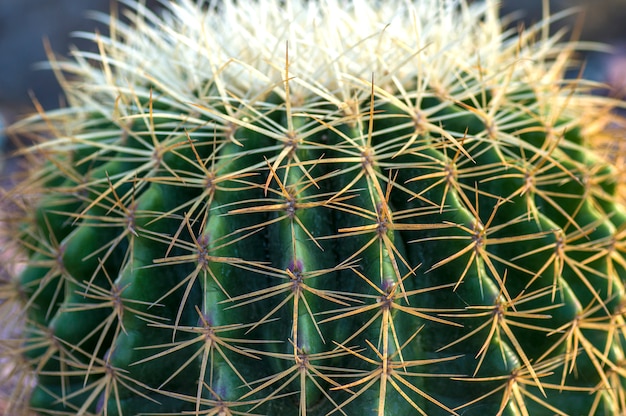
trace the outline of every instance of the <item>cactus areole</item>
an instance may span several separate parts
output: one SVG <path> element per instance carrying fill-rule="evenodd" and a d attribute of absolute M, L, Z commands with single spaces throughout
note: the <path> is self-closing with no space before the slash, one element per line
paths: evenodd
<path fill-rule="evenodd" d="M 578 47 L 549 34 L 547 19 L 525 30 L 503 30 L 496 2 L 418 1 L 261 0 L 250 2 L 171 1 L 158 13 L 129 0 L 119 13 L 97 18 L 110 23 L 110 35 L 79 33 L 96 44 L 95 52 L 75 51 L 72 60 L 51 60 L 65 91 L 67 106 L 20 121 L 12 130 L 42 138 L 22 151 L 37 165 L 12 195 L 24 211 L 14 238 L 28 258 L 22 272 L 10 283 L 27 318 L 18 345 L 27 376 L 14 397 L 29 395 L 27 408 L 44 415 L 508 415 L 614 415 L 626 413 L 625 323 L 626 233 L 618 166 L 596 144 L 611 101 L 591 96 L 588 81 L 565 79 L 570 53 Z"/>

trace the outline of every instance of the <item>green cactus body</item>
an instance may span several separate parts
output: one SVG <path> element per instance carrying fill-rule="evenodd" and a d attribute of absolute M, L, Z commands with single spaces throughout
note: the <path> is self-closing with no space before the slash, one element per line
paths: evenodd
<path fill-rule="evenodd" d="M 26 267 L 10 286 L 19 291 L 26 320 L 20 349 L 35 384 L 28 407 L 42 414 L 136 415 L 140 414 L 395 415 L 617 415 L 626 412 L 624 384 L 625 212 L 617 180 L 618 167 L 596 148 L 595 133 L 584 120 L 598 120 L 613 103 L 588 96 L 584 81 L 567 82 L 562 79 L 572 47 L 546 36 L 547 21 L 520 34 L 501 31 L 495 3 L 392 1 L 375 7 L 356 0 L 340 7 L 332 0 L 224 2 L 217 7 L 179 0 L 158 15 L 129 0 L 131 21 L 112 20 L 111 38 L 83 34 L 99 43 L 100 53 L 77 52 L 76 61 L 52 63 L 76 80 L 65 82 L 69 108 L 27 119 L 12 128 L 18 133 L 52 125 L 55 136 L 29 148 L 46 159 L 21 189 L 28 201 L 17 237 L 28 257 Z"/>

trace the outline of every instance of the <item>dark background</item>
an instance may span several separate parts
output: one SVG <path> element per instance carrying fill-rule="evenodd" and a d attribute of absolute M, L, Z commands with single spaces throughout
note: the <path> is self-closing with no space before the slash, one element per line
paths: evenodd
<path fill-rule="evenodd" d="M 84 48 L 93 48 L 92 44 L 73 37 L 71 32 L 81 30 L 92 31 L 96 29 L 106 32 L 106 27 L 99 25 L 88 17 L 87 10 L 109 11 L 113 0 L 0 0 L 0 139 L 2 119 L 7 123 L 22 115 L 32 111 L 31 92 L 46 109 L 57 107 L 61 100 L 61 92 L 51 71 L 34 69 L 36 64 L 47 59 L 42 39 L 48 39 L 54 52 L 65 56 L 72 44 Z M 623 89 L 626 85 L 626 0 L 549 0 L 552 12 L 574 6 L 589 7 L 584 16 L 582 39 L 604 42 L 616 46 L 615 54 L 611 56 L 595 54 L 590 55 L 585 76 L 610 83 L 617 89 Z M 527 25 L 540 19 L 542 0 L 504 0 L 502 6 L 503 15 L 522 8 L 521 16 Z M 560 24 L 569 27 L 574 26 L 576 18 L 572 17 Z"/>

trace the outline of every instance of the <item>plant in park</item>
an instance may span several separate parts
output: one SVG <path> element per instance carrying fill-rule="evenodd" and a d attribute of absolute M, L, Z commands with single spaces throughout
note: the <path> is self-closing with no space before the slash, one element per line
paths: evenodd
<path fill-rule="evenodd" d="M 110 24 L 110 35 L 80 33 L 97 45 L 96 51 L 74 51 L 72 60 L 51 60 L 66 93 L 67 106 L 22 120 L 11 128 L 34 142 L 19 151 L 31 167 L 25 180 L 6 194 L 20 214 L 11 220 L 11 242 L 24 253 L 24 266 L 2 289 L 2 311 L 19 311 L 26 321 L 19 337 L 4 342 L 23 377 L 11 401 L 15 409 L 29 397 L 27 408 L 45 415 L 136 415 L 140 414 L 263 415 L 614 415 L 626 413 L 625 320 L 626 236 L 619 150 L 606 132 L 615 102 L 591 96 L 592 82 L 565 78 L 574 51 L 583 46 L 549 34 L 550 17 L 525 30 L 503 29 L 496 2 L 410 1 L 267 0 L 211 3 L 177 0 L 156 14 L 133 0 L 127 0 L 123 17 L 97 16 Z"/>

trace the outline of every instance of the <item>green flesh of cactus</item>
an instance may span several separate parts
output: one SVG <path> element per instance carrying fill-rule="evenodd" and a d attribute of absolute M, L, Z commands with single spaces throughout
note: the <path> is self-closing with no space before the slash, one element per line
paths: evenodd
<path fill-rule="evenodd" d="M 360 2 L 340 8 L 331 1 L 286 4 L 270 0 L 238 6 L 225 1 L 218 12 L 181 1 L 160 18 L 135 3 L 130 25 L 114 20 L 111 38 L 95 37 L 101 53 L 78 52 L 75 62 L 55 62 L 54 66 L 79 80 L 64 81 L 70 106 L 16 124 L 17 132 L 46 128 L 55 135 L 30 148 L 46 160 L 20 188 L 25 214 L 17 237 L 29 260 L 13 284 L 27 319 L 18 350 L 35 380 L 29 407 L 42 414 L 136 415 L 140 414 L 393 415 L 616 415 L 625 412 L 624 326 L 625 212 L 618 193 L 617 168 L 592 147 L 593 133 L 583 122 L 604 109 L 585 92 L 584 82 L 568 83 L 562 80 L 568 48 L 547 37 L 531 40 L 547 23 L 515 36 L 500 32 L 495 3 L 468 6 L 462 2 L 390 2 L 378 10 Z"/>

